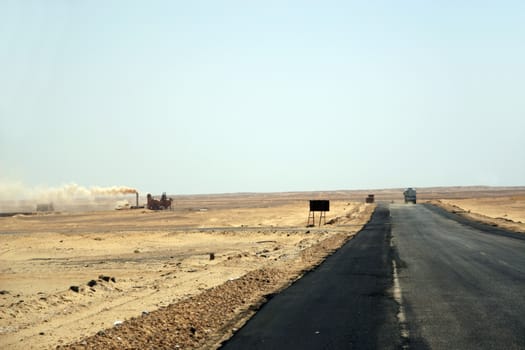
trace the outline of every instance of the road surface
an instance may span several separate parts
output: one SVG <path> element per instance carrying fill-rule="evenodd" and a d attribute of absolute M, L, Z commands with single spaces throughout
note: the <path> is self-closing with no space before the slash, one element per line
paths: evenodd
<path fill-rule="evenodd" d="M 457 222 L 452 216 L 428 205 L 379 205 L 368 225 L 357 236 L 324 262 L 321 266 L 272 299 L 231 339 L 223 345 L 225 349 L 525 349 L 525 238 L 490 228 Z"/>
<path fill-rule="evenodd" d="M 414 205 L 391 205 L 393 244 L 398 254 L 397 271 L 408 327 L 410 348 L 419 349 L 525 349 L 525 236 L 514 238 L 498 229 L 488 228 L 484 230 L 449 219 L 451 215 L 431 206 Z"/>

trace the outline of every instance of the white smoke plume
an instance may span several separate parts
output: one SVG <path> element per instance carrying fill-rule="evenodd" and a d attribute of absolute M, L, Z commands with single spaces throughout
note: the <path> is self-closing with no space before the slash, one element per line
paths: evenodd
<path fill-rule="evenodd" d="M 20 182 L 10 182 L 0 181 L 0 200 L 5 204 L 8 202 L 22 202 L 42 203 L 69 204 L 79 200 L 86 201 L 94 201 L 98 198 L 103 197 L 117 197 L 137 193 L 136 189 L 124 186 L 98 187 L 86 187 L 73 183 L 68 184 L 58 187 L 29 187 Z"/>
<path fill-rule="evenodd" d="M 38 198 L 46 198 L 50 201 L 68 201 L 76 199 L 95 199 L 96 197 L 109 196 L 117 196 L 127 194 L 133 194 L 137 192 L 134 188 L 121 186 L 103 187 L 94 187 L 88 188 L 74 184 L 69 184 L 56 188 L 40 189 L 40 191 L 36 193 Z"/>

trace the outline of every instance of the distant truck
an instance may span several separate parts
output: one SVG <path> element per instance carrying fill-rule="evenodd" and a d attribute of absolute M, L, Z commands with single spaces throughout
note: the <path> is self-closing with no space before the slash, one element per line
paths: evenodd
<path fill-rule="evenodd" d="M 407 203 L 411 202 L 414 204 L 416 204 L 416 190 L 412 188 L 407 188 L 404 192 L 404 197 L 405 203 Z"/>

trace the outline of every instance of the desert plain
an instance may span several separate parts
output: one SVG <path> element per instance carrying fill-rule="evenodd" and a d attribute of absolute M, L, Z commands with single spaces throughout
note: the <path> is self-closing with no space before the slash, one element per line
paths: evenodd
<path fill-rule="evenodd" d="M 372 215 L 375 204 L 364 204 L 365 194 L 374 193 L 377 201 L 392 202 L 402 201 L 402 189 L 386 190 L 180 196 L 174 196 L 173 211 L 113 210 L 114 199 L 99 200 L 94 207 L 57 207 L 55 212 L 32 215 L 19 214 L 0 218 L 0 347 L 7 349 L 38 349 L 207 348 L 216 348 L 236 331 L 267 300 L 317 265 L 357 233 Z M 470 188 L 431 188 L 418 190 L 418 202 L 429 202 L 468 217 L 519 232 L 525 232 L 525 187 L 497 188 L 474 187 Z M 330 199 L 331 205 L 324 224 L 307 227 L 308 199 Z"/>

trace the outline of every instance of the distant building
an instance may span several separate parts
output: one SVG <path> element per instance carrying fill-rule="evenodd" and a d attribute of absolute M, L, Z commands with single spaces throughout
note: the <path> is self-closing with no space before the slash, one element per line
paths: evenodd
<path fill-rule="evenodd" d="M 48 203 L 44 204 L 37 204 L 36 209 L 37 212 L 53 212 L 54 210 L 54 208 L 53 203 Z"/>

